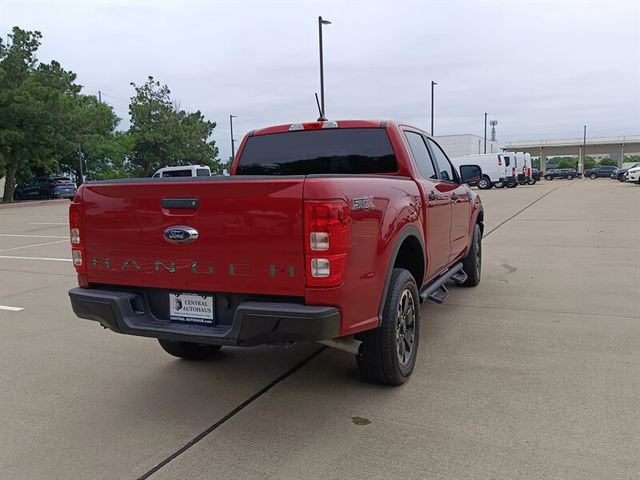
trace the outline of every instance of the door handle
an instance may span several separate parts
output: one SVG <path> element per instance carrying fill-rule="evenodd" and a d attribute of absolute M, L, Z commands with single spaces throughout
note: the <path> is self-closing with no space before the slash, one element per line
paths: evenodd
<path fill-rule="evenodd" d="M 451 198 L 452 201 L 456 201 L 458 200 L 458 196 L 455 192 L 453 193 L 452 193 L 450 198 Z"/>

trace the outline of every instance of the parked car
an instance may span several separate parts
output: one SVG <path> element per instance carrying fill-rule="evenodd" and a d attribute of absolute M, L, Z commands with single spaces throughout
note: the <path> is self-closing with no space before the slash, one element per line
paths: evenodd
<path fill-rule="evenodd" d="M 153 178 L 182 177 L 192 177 L 211 176 L 211 172 L 209 167 L 205 165 L 190 165 L 186 166 L 163 167 L 154 173 Z"/>
<path fill-rule="evenodd" d="M 602 165 L 593 168 L 585 172 L 585 176 L 586 176 L 592 179 L 600 178 L 605 177 L 610 177 L 613 171 L 617 167 L 610 165 Z"/>
<path fill-rule="evenodd" d="M 393 385 L 404 383 L 414 368 L 420 333 L 420 303 L 428 299 L 441 303 L 447 298 L 446 281 L 469 287 L 479 284 L 481 271 L 481 243 L 484 215 L 479 195 L 467 186 L 436 141 L 420 129 L 392 122 L 364 121 L 323 121 L 282 125 L 251 131 L 242 141 L 229 176 L 149 181 L 134 178 L 114 181 L 89 182 L 81 186 L 69 212 L 72 256 L 80 287 L 68 292 L 76 316 L 93 320 L 118 333 L 156 338 L 168 354 L 193 360 L 211 357 L 224 345 L 244 346 L 314 340 L 355 354 L 360 373 L 368 380 Z"/>
<path fill-rule="evenodd" d="M 640 167 L 640 162 L 636 163 L 631 163 L 623 164 L 621 169 L 615 168 L 611 174 L 611 179 L 616 179 L 621 182 L 626 182 L 626 174 L 630 168 Z"/>
<path fill-rule="evenodd" d="M 55 176 L 47 177 L 36 177 L 27 183 L 18 186 L 14 191 L 13 196 L 14 200 L 45 199 L 64 198 L 72 199 L 76 192 L 76 186 L 74 182 L 67 177 Z"/>
<path fill-rule="evenodd" d="M 640 184 L 640 165 L 639 165 L 628 170 L 625 175 L 626 181 Z"/>
<path fill-rule="evenodd" d="M 574 178 L 580 178 L 580 174 L 574 169 L 566 168 L 560 169 L 551 169 L 545 172 L 545 180 L 552 180 L 555 178 L 563 178 L 568 180 L 572 180 Z"/>
<path fill-rule="evenodd" d="M 534 185 L 536 182 L 541 180 L 542 172 L 535 168 L 532 168 L 531 179 L 529 182 L 530 185 Z"/>
<path fill-rule="evenodd" d="M 482 177 L 477 182 L 478 188 L 484 190 L 490 189 L 495 186 L 497 187 L 508 186 L 516 186 L 514 166 L 511 163 L 511 159 L 510 154 L 490 153 L 492 154 L 475 154 L 450 158 L 457 170 L 466 165 L 479 165 L 482 171 Z"/>

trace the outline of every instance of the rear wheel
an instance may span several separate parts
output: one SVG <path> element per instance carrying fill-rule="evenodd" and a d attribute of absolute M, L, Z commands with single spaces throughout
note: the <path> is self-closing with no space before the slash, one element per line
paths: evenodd
<path fill-rule="evenodd" d="M 418 290 L 413 276 L 405 269 L 394 268 L 384 306 L 381 325 L 377 328 L 359 335 L 358 338 L 363 342 L 359 353 L 356 357 L 358 367 L 362 376 L 369 381 L 389 385 L 400 385 L 408 379 L 414 369 L 419 342 L 419 325 L 420 315 Z"/>
<path fill-rule="evenodd" d="M 571 180 L 573 179 L 573 175 L 567 175 L 567 180 Z"/>
<path fill-rule="evenodd" d="M 507 183 L 506 186 L 508 188 L 513 188 L 517 187 L 518 183 L 517 182 L 513 182 L 511 183 Z"/>
<path fill-rule="evenodd" d="M 162 339 L 157 339 L 163 349 L 168 353 L 173 356 L 189 360 L 205 360 L 212 357 L 220 350 L 221 346 L 217 345 L 209 345 L 178 341 L 174 341 Z"/>
<path fill-rule="evenodd" d="M 487 190 L 491 188 L 492 187 L 492 183 L 488 177 L 487 176 L 483 176 L 479 181 L 478 179 L 478 188 L 482 190 Z"/>
<path fill-rule="evenodd" d="M 528 184 L 531 185 L 535 185 L 537 181 L 534 179 L 532 179 L 528 181 Z"/>
<path fill-rule="evenodd" d="M 591 174 L 590 177 L 592 180 L 596 179 L 597 177 L 597 175 L 595 174 Z"/>
<path fill-rule="evenodd" d="M 482 243 L 482 234 L 479 224 L 474 224 L 473 234 L 469 251 L 463 260 L 463 269 L 467 276 L 467 280 L 459 285 L 466 287 L 473 287 L 479 284 L 481 276 L 482 252 L 481 241 Z"/>
<path fill-rule="evenodd" d="M 549 181 L 553 180 L 553 177 L 551 175 L 547 175 L 546 174 L 545 179 Z"/>

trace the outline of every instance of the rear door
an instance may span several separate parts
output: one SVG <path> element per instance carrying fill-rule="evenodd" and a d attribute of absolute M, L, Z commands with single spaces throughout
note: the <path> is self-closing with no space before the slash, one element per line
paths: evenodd
<path fill-rule="evenodd" d="M 190 292 L 225 292 L 304 296 L 303 210 L 302 205 L 304 177 L 235 177 L 155 179 L 85 184 L 82 199 L 83 216 L 82 233 L 86 247 L 88 281 L 93 283 L 153 287 Z M 174 241 L 186 227 L 197 231 L 197 238 L 184 244 Z M 176 238 L 171 232 L 172 226 L 177 228 Z"/>
<path fill-rule="evenodd" d="M 470 196 L 468 194 L 467 188 L 459 183 L 459 178 L 447 156 L 438 144 L 428 137 L 427 140 L 431 153 L 438 170 L 438 174 L 440 181 L 437 187 L 438 190 L 448 195 L 451 207 L 450 248 L 450 255 L 447 263 L 452 262 L 461 256 L 469 243 Z M 497 155 L 494 161 L 497 161 Z"/>
<path fill-rule="evenodd" d="M 417 180 L 421 187 L 423 193 L 424 219 L 425 230 L 424 235 L 428 257 L 427 278 L 431 278 L 447 266 L 451 252 L 450 247 L 451 214 L 450 193 L 442 184 L 438 176 L 424 137 L 421 133 L 407 129 L 403 132 L 409 146 L 416 166 L 420 176 Z"/>

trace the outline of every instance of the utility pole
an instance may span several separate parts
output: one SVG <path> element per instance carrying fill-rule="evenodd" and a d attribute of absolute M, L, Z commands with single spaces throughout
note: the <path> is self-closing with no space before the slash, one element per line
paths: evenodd
<path fill-rule="evenodd" d="M 487 151 L 487 119 L 488 113 L 485 112 L 484 115 L 484 152 L 486 155 Z"/>
<path fill-rule="evenodd" d="M 83 184 L 84 182 L 83 163 L 83 156 L 80 148 L 78 148 L 77 153 L 78 153 L 79 163 L 79 167 L 80 179 L 79 184 Z"/>
<path fill-rule="evenodd" d="M 101 95 L 101 91 L 99 89 L 98 92 L 98 99 L 99 103 L 102 103 Z"/>
<path fill-rule="evenodd" d="M 582 161 L 579 169 L 579 173 L 584 173 L 584 168 L 586 153 L 586 144 L 587 126 L 585 125 L 584 124 L 583 137 L 582 159 Z"/>
<path fill-rule="evenodd" d="M 318 17 L 319 39 L 319 49 L 320 71 L 320 94 L 321 102 L 322 117 L 326 118 L 325 110 L 324 85 L 323 59 L 323 25 L 331 24 L 331 22 L 322 18 L 321 16 Z"/>
<path fill-rule="evenodd" d="M 435 135 L 434 134 L 434 86 L 438 84 L 437 83 L 433 81 L 431 81 L 431 136 Z"/>
<path fill-rule="evenodd" d="M 235 115 L 229 115 L 230 123 L 231 146 L 232 156 L 232 162 L 235 158 L 235 141 L 233 133 L 233 118 L 237 118 L 236 117 Z"/>

